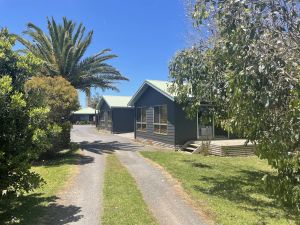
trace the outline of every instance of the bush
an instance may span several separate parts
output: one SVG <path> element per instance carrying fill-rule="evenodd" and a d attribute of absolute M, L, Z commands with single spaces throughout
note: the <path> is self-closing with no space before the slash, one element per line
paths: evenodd
<path fill-rule="evenodd" d="M 50 109 L 49 116 L 50 121 L 56 124 L 61 128 L 61 132 L 58 137 L 53 141 L 52 146 L 43 157 L 50 157 L 57 152 L 61 150 L 69 147 L 70 143 L 70 131 L 72 126 L 70 122 L 69 123 L 71 112 L 77 110 L 79 106 L 78 98 L 76 89 L 66 80 L 63 78 L 58 76 L 56 77 L 50 77 L 43 76 L 39 77 L 35 77 L 25 83 L 25 90 L 28 95 L 32 100 L 33 104 L 38 105 L 42 105 Z"/>
<path fill-rule="evenodd" d="M 51 147 L 51 141 L 60 131 L 59 127 L 50 124 L 47 117 L 50 109 L 39 107 L 33 108 L 27 103 L 27 99 L 21 92 L 13 90 L 12 83 L 12 78 L 8 76 L 0 77 L 0 163 L 0 196 L 12 192 L 27 192 L 32 190 L 40 184 L 42 180 L 39 175 L 31 171 L 30 172 L 31 162 L 39 157 L 40 154 Z"/>
<path fill-rule="evenodd" d="M 0 30 L 0 125 L 0 197 L 5 194 L 27 192 L 32 190 L 38 186 L 42 180 L 39 175 L 30 170 L 32 162 L 38 158 L 40 154 L 51 147 L 51 143 L 60 131 L 60 128 L 48 120 L 49 108 L 39 105 L 33 106 L 30 99 L 23 92 L 24 86 L 24 82 L 37 73 L 42 62 L 30 54 L 21 54 L 17 51 L 12 51 L 15 44 L 15 38 L 10 35 L 7 29 Z"/>

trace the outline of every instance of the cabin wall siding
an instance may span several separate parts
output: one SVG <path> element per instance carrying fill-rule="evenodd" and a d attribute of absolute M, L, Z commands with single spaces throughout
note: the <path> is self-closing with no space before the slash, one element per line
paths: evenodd
<path fill-rule="evenodd" d="M 197 138 L 197 118 L 190 119 L 188 118 L 186 113 L 182 108 L 182 106 L 176 103 L 175 104 L 175 135 L 176 133 L 175 140 L 175 144 L 178 145 L 182 145 L 186 143 L 187 141 L 192 140 L 196 140 Z"/>
<path fill-rule="evenodd" d="M 134 109 L 132 108 L 113 108 L 112 111 L 112 124 L 113 128 L 112 129 L 113 133 L 118 133 L 133 132 L 134 130 Z"/>
<path fill-rule="evenodd" d="M 98 110 L 98 115 L 99 121 L 97 126 L 100 130 L 101 129 L 107 130 L 111 132 L 112 130 L 112 128 L 108 126 L 108 113 L 111 109 L 110 108 L 106 102 L 104 102 Z M 100 115 L 103 110 L 104 112 L 104 121 L 100 121 Z"/>
<path fill-rule="evenodd" d="M 135 108 L 140 107 L 146 107 L 146 114 L 147 128 L 145 132 L 141 131 L 137 131 L 135 127 L 135 136 L 138 140 L 138 138 L 142 138 L 148 140 L 149 142 L 153 141 L 160 142 L 174 146 L 175 144 L 175 113 L 174 102 L 169 99 L 151 87 L 149 86 L 136 102 L 135 105 L 134 103 Z M 167 105 L 168 119 L 168 130 L 167 134 L 158 134 L 153 132 L 154 126 L 153 127 L 154 115 L 154 107 L 159 105 Z M 136 115 L 135 120 L 136 122 Z"/>

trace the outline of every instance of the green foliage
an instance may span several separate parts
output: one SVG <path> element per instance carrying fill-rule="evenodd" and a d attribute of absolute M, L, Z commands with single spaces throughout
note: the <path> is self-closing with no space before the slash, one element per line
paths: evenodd
<path fill-rule="evenodd" d="M 58 123 L 65 120 L 68 120 L 70 116 L 72 111 L 76 111 L 79 107 L 78 96 L 76 89 L 67 80 L 60 76 L 52 77 L 42 76 L 34 77 L 25 83 L 25 90 L 35 104 L 45 106 L 51 108 L 49 113 L 51 120 Z"/>
<path fill-rule="evenodd" d="M 189 114 L 193 118 L 197 113 L 201 104 L 207 104 L 214 103 L 214 107 L 208 110 L 214 110 L 218 112 L 219 117 L 223 118 L 227 118 L 227 109 L 223 106 L 227 104 L 226 93 L 226 88 L 224 77 L 219 73 L 214 73 L 213 69 L 219 66 L 220 62 L 211 60 L 216 54 L 216 49 L 209 49 L 202 44 L 199 46 L 195 46 L 189 49 L 182 50 L 176 54 L 170 63 L 169 70 L 170 74 L 169 75 L 173 85 L 169 89 L 175 93 L 176 93 L 176 100 L 184 106 L 184 108 Z M 218 98 L 223 100 L 222 104 L 218 104 Z"/>
<path fill-rule="evenodd" d="M 70 137 L 71 123 L 69 122 L 72 111 L 76 111 L 79 107 L 78 97 L 76 89 L 66 80 L 62 76 L 50 77 L 45 76 L 41 77 L 34 77 L 25 83 L 25 90 L 27 94 L 31 100 L 31 104 L 47 107 L 51 110 L 50 111 L 48 117 L 50 121 L 61 129 L 61 132 L 57 138 L 53 140 L 53 144 L 52 148 L 48 150 L 47 154 L 50 155 L 63 149 L 64 148 L 68 148 L 70 143 Z"/>
<path fill-rule="evenodd" d="M 13 82 L 13 88 L 18 89 L 22 88 L 22 86 L 27 79 L 35 74 L 35 73 L 39 68 L 42 62 L 31 54 L 20 55 L 17 51 L 12 51 L 12 49 L 15 44 L 16 38 L 9 34 L 8 29 L 2 29 L 0 32 L 0 77 L 5 76 L 3 75 L 8 75 L 12 78 Z"/>
<path fill-rule="evenodd" d="M 12 192 L 30 191 L 37 187 L 42 180 L 39 175 L 31 171 L 30 172 L 31 162 L 38 158 L 41 153 L 51 146 L 51 137 L 55 137 L 58 131 L 55 126 L 49 125 L 47 117 L 49 110 L 48 108 L 33 108 L 29 105 L 25 96 L 20 92 L 13 90 L 12 82 L 12 78 L 8 76 L 2 76 L 0 79 L 0 160 L 0 196 Z"/>
<path fill-rule="evenodd" d="M 200 106 L 200 102 L 210 101 L 210 84 L 206 81 L 210 81 L 207 76 L 209 75 L 206 67 L 204 58 L 205 56 L 203 48 L 199 47 L 193 47 L 190 49 L 186 49 L 180 52 L 178 52 L 171 62 L 169 67 L 170 71 L 170 76 L 173 82 L 171 90 L 176 93 L 178 103 L 185 104 L 185 109 L 189 111 L 193 116 L 197 113 L 198 109 Z M 195 96 L 194 103 L 193 105 L 189 104 L 190 98 L 193 92 L 202 92 Z"/>
<path fill-rule="evenodd" d="M 300 64 L 299 46 L 300 38 L 299 2 L 292 0 L 275 1 L 267 0 L 242 1 L 228 0 L 208 1 L 198 0 L 195 4 L 195 9 L 192 15 L 197 26 L 211 30 L 211 36 L 205 43 L 206 49 L 200 51 L 203 61 L 193 64 L 197 71 L 197 66 L 201 65 L 201 74 L 203 64 L 207 69 L 207 80 L 199 80 L 199 75 L 193 72 L 190 79 L 196 86 L 193 90 L 192 97 L 189 101 L 195 106 L 199 105 L 199 100 L 207 98 L 197 88 L 201 88 L 207 82 L 211 90 L 211 101 L 216 105 L 215 112 L 217 118 L 236 132 L 252 141 L 257 142 L 257 153 L 262 159 L 267 159 L 270 165 L 278 171 L 276 176 L 265 176 L 266 187 L 276 198 L 293 209 L 300 211 L 300 114 L 299 106 L 300 88 L 300 78 L 299 74 Z M 182 86 L 186 79 L 186 74 L 179 71 L 178 75 L 174 76 L 173 61 L 171 67 L 171 75 L 174 79 L 176 85 Z M 174 61 L 180 63 L 185 61 L 177 57 Z M 178 77 L 185 78 L 180 84 Z"/>
<path fill-rule="evenodd" d="M 21 37 L 17 37 L 20 42 L 35 56 L 42 60 L 43 64 L 42 65 L 41 75 L 54 76 L 61 76 L 70 82 L 75 88 L 83 90 L 86 92 L 88 97 L 90 96 L 90 87 L 98 87 L 104 89 L 117 89 L 114 82 L 120 80 L 128 80 L 115 68 L 105 62 L 118 56 L 110 54 L 110 49 L 103 50 L 95 55 L 87 57 L 83 59 L 84 54 L 91 43 L 93 35 L 93 31 L 88 32 L 87 36 L 85 33 L 86 28 L 80 23 L 78 27 L 73 21 L 63 18 L 63 24 L 57 24 L 53 17 L 51 20 L 47 18 L 48 28 L 48 34 L 44 33 L 40 28 L 33 24 L 29 23 L 25 32 L 34 42 L 28 41 Z"/>
<path fill-rule="evenodd" d="M 23 92 L 23 85 L 26 80 L 33 76 L 40 66 L 40 60 L 36 59 L 32 54 L 20 54 L 12 49 L 15 43 L 15 38 L 9 34 L 7 29 L 0 30 L 0 125 L 0 194 L 0 198 L 3 194 L 14 193 L 27 192 L 35 188 L 41 183 L 42 179 L 35 173 L 30 170 L 32 161 L 38 158 L 41 153 L 51 147 L 51 140 L 56 137 L 60 130 L 58 127 L 48 121 L 49 108 L 40 105 L 32 106 L 31 102 Z"/>
<path fill-rule="evenodd" d="M 29 193 L 17 198 L 14 196 L 6 196 L 0 199 L 0 217 L 1 225 L 11 225 L 15 224 L 30 225 L 34 225 L 41 224 L 41 221 L 47 221 L 48 224 L 57 224 L 57 217 L 52 216 L 51 210 L 59 210 L 62 216 L 61 219 L 70 219 L 70 209 L 75 215 L 74 206 L 63 207 L 59 204 L 55 205 L 51 204 L 56 200 L 58 192 L 64 189 L 76 172 L 77 170 L 78 161 L 83 157 L 79 152 L 74 150 L 60 152 L 55 159 L 45 160 L 42 163 L 34 165 L 31 170 L 38 174 L 45 180 L 45 184 L 41 187 Z"/>

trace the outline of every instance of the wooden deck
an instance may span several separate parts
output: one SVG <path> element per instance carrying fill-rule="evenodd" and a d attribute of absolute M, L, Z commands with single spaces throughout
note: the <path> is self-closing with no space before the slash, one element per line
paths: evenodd
<path fill-rule="evenodd" d="M 191 141 L 186 143 L 182 148 L 182 150 L 191 152 L 192 153 L 201 153 L 203 150 L 203 144 L 206 144 L 208 147 L 208 154 L 212 155 L 221 156 L 249 156 L 254 155 L 255 151 L 255 146 L 251 143 L 247 143 L 249 144 L 245 145 L 246 141 L 246 139 L 229 139 L 224 140 L 212 140 L 208 141 L 202 140 Z"/>

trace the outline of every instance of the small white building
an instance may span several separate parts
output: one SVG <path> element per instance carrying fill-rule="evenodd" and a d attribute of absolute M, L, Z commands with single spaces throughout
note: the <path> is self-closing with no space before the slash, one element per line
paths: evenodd
<path fill-rule="evenodd" d="M 72 123 L 94 123 L 96 122 L 96 118 L 97 110 L 94 109 L 90 107 L 86 107 L 72 113 L 72 115 L 71 119 Z"/>

